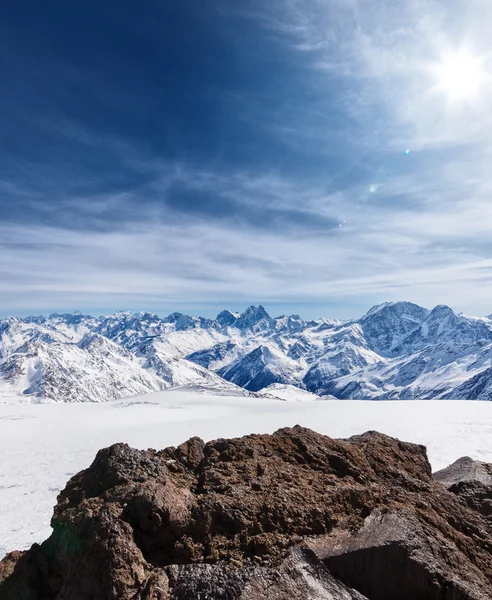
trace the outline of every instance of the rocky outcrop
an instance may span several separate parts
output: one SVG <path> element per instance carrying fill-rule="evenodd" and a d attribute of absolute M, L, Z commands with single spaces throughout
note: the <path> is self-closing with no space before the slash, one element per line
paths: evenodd
<path fill-rule="evenodd" d="M 472 509 L 478 512 L 492 522 L 492 465 L 480 461 L 474 460 L 469 457 L 463 457 L 448 467 L 434 474 L 434 478 L 444 484 L 450 491 L 458 496 Z"/>
<path fill-rule="evenodd" d="M 98 453 L 92 465 L 71 479 L 59 497 L 52 521 L 52 537 L 25 553 L 12 553 L 0 563 L 0 599 L 6 600 L 181 600 L 190 599 L 249 600 L 489 600 L 492 596 L 492 526 L 487 516 L 453 490 L 433 479 L 424 447 L 405 443 L 374 432 L 338 441 L 300 427 L 280 430 L 272 435 L 252 435 L 240 439 L 218 440 L 205 444 L 196 437 L 175 449 L 138 451 L 120 443 Z"/>
<path fill-rule="evenodd" d="M 433 476 L 435 480 L 439 481 L 448 487 L 463 482 L 479 482 L 485 485 L 492 485 L 492 465 L 479 461 L 473 459 L 469 457 L 462 457 L 446 468 L 436 472 Z"/>

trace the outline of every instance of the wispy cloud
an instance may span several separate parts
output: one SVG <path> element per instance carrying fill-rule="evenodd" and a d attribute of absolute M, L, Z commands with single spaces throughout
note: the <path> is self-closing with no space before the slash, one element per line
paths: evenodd
<path fill-rule="evenodd" d="M 0 227 L 0 304 L 2 312 L 101 307 L 157 308 L 162 305 L 236 303 L 258 300 L 280 304 L 346 302 L 367 305 L 383 300 L 409 299 L 429 306 L 446 301 L 461 310 L 483 314 L 492 312 L 491 192 L 492 120 L 489 109 L 492 91 L 486 83 L 474 105 L 450 106 L 444 95 L 434 92 L 430 66 L 452 48 L 469 43 L 491 72 L 489 30 L 492 23 L 492 7 L 485 2 L 421 0 L 369 2 L 365 0 L 274 0 L 249 2 L 241 10 L 224 3 L 223 10 L 247 20 L 278 48 L 277 67 L 286 71 L 265 88 L 220 89 L 220 106 L 229 128 L 218 151 L 165 153 L 156 140 L 147 144 L 124 133 L 110 133 L 54 110 L 31 125 L 51 135 L 56 152 L 19 161 L 0 172 L 0 200 L 7 206 Z M 234 139 L 241 127 L 257 137 Z M 254 72 L 264 64 L 248 55 Z M 187 132 L 192 142 L 197 143 L 196 131 Z M 349 316 L 348 310 L 332 316 Z"/>
<path fill-rule="evenodd" d="M 472 210 L 464 199 L 437 198 L 433 206 L 426 205 L 424 211 L 414 210 L 413 201 L 423 202 L 430 189 L 421 182 L 401 204 L 392 204 L 393 192 L 384 202 L 384 191 L 376 191 L 382 198 L 371 200 L 357 211 L 349 199 L 355 190 L 332 196 L 267 173 L 257 179 L 244 173 L 227 175 L 180 169 L 180 182 L 207 189 L 209 185 L 226 200 L 232 190 L 236 200 L 248 206 L 264 204 L 274 208 L 282 197 L 281 211 L 292 210 L 301 199 L 303 211 L 318 216 L 321 224 L 327 215 L 347 213 L 343 227 L 317 226 L 301 221 L 287 229 L 272 222 L 269 227 L 260 227 L 243 219 L 229 221 L 209 215 L 204 219 L 161 206 L 157 219 L 154 206 L 147 209 L 138 196 L 124 198 L 126 219 L 117 226 L 102 230 L 92 227 L 78 228 L 16 225 L 0 226 L 1 280 L 0 302 L 4 310 L 26 310 L 36 307 L 51 309 L 72 306 L 126 306 L 140 302 L 144 306 L 175 303 L 247 302 L 252 296 L 273 302 L 332 302 L 361 298 L 408 299 L 431 305 L 444 296 L 452 299 L 456 309 L 473 307 L 476 312 L 490 312 L 490 277 L 492 273 L 488 224 L 492 215 L 485 190 L 476 185 L 469 189 L 474 195 Z M 402 186 L 400 181 L 385 182 L 390 189 Z M 93 219 L 94 201 L 86 218 Z M 101 199 L 101 211 L 106 209 L 107 199 Z"/>

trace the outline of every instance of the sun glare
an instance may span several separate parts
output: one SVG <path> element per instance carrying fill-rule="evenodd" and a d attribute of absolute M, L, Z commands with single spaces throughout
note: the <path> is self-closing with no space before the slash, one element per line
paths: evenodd
<path fill-rule="evenodd" d="M 483 64 L 483 59 L 475 55 L 468 50 L 461 50 L 461 51 L 444 56 L 442 60 L 435 65 L 433 69 L 437 80 L 434 90 L 447 96 L 448 100 L 452 103 L 475 100 L 479 95 L 487 77 Z"/>

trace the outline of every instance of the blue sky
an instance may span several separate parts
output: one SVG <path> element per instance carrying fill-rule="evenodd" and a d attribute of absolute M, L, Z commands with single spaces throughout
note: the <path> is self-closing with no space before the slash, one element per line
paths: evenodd
<path fill-rule="evenodd" d="M 226 306 L 237 310 L 259 301 L 274 313 L 297 312 L 307 317 L 326 316 L 344 318 L 360 315 L 377 302 L 405 299 L 430 307 L 442 303 L 473 314 L 492 314 L 492 121 L 491 44 L 492 6 L 484 0 L 377 0 L 183 0 L 179 2 L 112 0 L 77 2 L 20 0 L 0 6 L 0 131 L 0 313 L 4 315 L 77 310 L 94 313 L 123 309 L 168 312 L 179 309 L 209 315 Z"/>

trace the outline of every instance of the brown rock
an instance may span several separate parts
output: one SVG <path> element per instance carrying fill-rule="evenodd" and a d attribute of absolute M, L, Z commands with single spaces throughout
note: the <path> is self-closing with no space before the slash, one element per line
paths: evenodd
<path fill-rule="evenodd" d="M 180 600 L 185 598 L 237 600 L 319 600 L 361 600 L 361 593 L 370 600 L 483 600 L 492 598 L 492 565 L 491 524 L 485 516 L 433 479 L 425 449 L 374 432 L 338 441 L 300 427 L 280 430 L 272 435 L 253 435 L 238 439 L 213 441 L 207 444 L 195 437 L 176 449 L 137 451 L 121 443 L 99 452 L 91 466 L 71 479 L 59 497 L 52 522 L 54 532 L 47 541 L 21 556 L 8 557 L 0 563 L 0 600 Z"/>
<path fill-rule="evenodd" d="M 6 555 L 0 563 L 0 583 L 12 574 L 15 566 L 19 562 L 22 557 L 24 553 L 19 551 L 15 551 Z"/>

